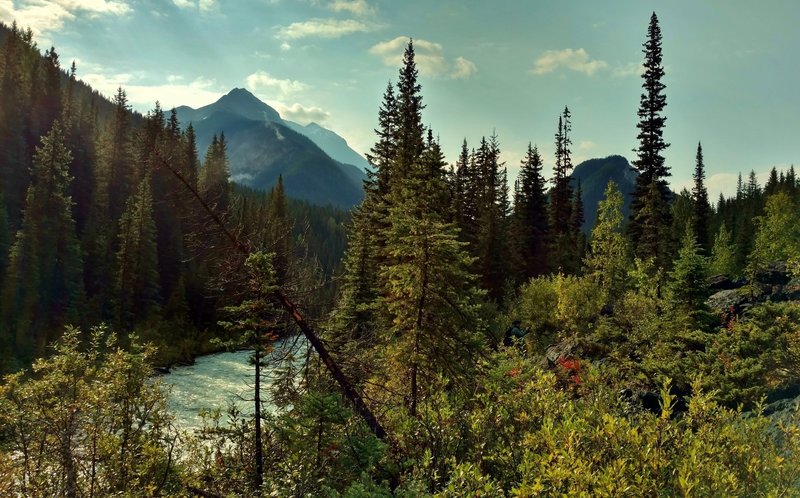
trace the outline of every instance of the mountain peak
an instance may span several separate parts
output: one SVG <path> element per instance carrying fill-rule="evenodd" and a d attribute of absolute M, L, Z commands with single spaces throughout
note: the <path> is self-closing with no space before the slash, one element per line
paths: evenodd
<path fill-rule="evenodd" d="M 223 98 L 227 97 L 241 99 L 255 100 L 261 102 L 257 97 L 245 88 L 233 88 L 229 93 L 222 97 Z"/>
<path fill-rule="evenodd" d="M 219 110 L 224 110 L 252 120 L 261 120 L 282 123 L 282 119 L 277 111 L 262 101 L 249 91 L 243 88 L 234 88 L 227 94 L 223 96 L 213 104 L 207 107 L 215 108 Z"/>

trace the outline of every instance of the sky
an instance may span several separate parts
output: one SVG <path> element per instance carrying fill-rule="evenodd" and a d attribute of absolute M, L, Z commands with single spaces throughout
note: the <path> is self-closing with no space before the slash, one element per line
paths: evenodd
<path fill-rule="evenodd" d="M 122 85 L 135 109 L 145 113 L 158 99 L 163 107 L 207 105 L 237 86 L 248 89 L 289 119 L 303 124 L 314 121 L 338 133 L 362 155 L 374 144 L 378 109 L 388 81 L 395 82 L 408 36 L 414 38 L 424 105 L 423 121 L 435 131 L 449 160 L 454 161 L 465 138 L 471 146 L 496 131 L 510 178 L 515 176 L 528 142 L 538 145 L 548 168 L 552 166 L 554 134 L 559 114 L 567 105 L 572 113 L 573 162 L 617 153 L 633 160 L 641 81 L 642 48 L 651 14 L 655 9 L 662 29 L 667 103 L 665 138 L 671 145 L 665 153 L 674 190 L 691 185 L 697 144 L 702 141 L 710 195 L 734 193 L 737 174 L 755 170 L 763 183 L 771 167 L 784 169 L 798 160 L 800 43 L 795 24 L 800 20 L 799 0 L 605 0 L 400 0 L 0 0 L 0 20 L 30 27 L 41 49 L 54 45 L 65 68 L 75 60 L 79 77 L 108 96 Z"/>

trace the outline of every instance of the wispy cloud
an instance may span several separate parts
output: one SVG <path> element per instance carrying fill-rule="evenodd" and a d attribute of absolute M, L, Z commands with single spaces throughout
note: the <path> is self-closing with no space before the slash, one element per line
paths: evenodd
<path fill-rule="evenodd" d="M 246 77 L 246 87 L 262 99 L 285 99 L 309 88 L 309 85 L 296 80 L 276 78 L 264 71 L 258 71 Z"/>
<path fill-rule="evenodd" d="M 461 79 L 471 77 L 477 70 L 476 65 L 471 61 L 460 56 L 451 61 L 446 58 L 441 44 L 421 39 L 413 40 L 415 52 L 415 61 L 422 75 L 438 78 L 444 78 Z M 409 41 L 409 37 L 400 36 L 390 40 L 379 43 L 370 48 L 369 52 L 381 58 L 386 66 L 397 67 L 402 64 L 404 51 Z"/>
<path fill-rule="evenodd" d="M 22 27 L 30 27 L 33 32 L 38 34 L 43 32 L 54 31 L 63 27 L 65 21 L 70 21 L 75 19 L 79 16 L 97 17 L 105 15 L 123 15 L 133 11 L 127 2 L 120 0 L 22 0 L 15 3 L 14 0 L 0 0 L 0 20 L 9 23 L 15 21 Z"/>
<path fill-rule="evenodd" d="M 453 64 L 453 69 L 451 73 L 451 77 L 455 79 L 462 79 L 467 78 L 473 75 L 477 71 L 477 67 L 473 62 L 462 57 L 457 57 Z"/>
<path fill-rule="evenodd" d="M 545 52 L 534 62 L 534 66 L 529 72 L 535 75 L 541 75 L 551 73 L 562 67 L 572 71 L 584 73 L 590 76 L 609 67 L 607 62 L 600 60 L 593 60 L 583 48 L 575 49 L 567 48 L 562 50 L 549 50 Z"/>
<path fill-rule="evenodd" d="M 333 0 L 326 6 L 331 10 L 335 12 L 346 12 L 359 17 L 365 17 L 374 14 L 376 11 L 375 7 L 371 5 L 365 0 Z"/>
<path fill-rule="evenodd" d="M 297 40 L 307 38 L 325 38 L 329 39 L 338 38 L 351 34 L 368 32 L 374 29 L 374 27 L 358 20 L 350 19 L 341 20 L 335 19 L 311 19 L 306 21 L 293 23 L 287 26 L 278 27 L 277 34 L 278 38 L 284 40 Z"/>
<path fill-rule="evenodd" d="M 248 89 L 254 93 L 258 98 L 275 108 L 283 118 L 305 125 L 311 122 L 324 123 L 330 118 L 330 113 L 317 106 L 305 106 L 299 103 L 287 104 L 287 100 L 294 99 L 296 95 L 308 90 L 311 86 L 296 80 L 276 78 L 264 71 L 257 71 L 246 78 L 245 83 Z"/>
<path fill-rule="evenodd" d="M 287 105 L 282 103 L 274 103 L 273 105 L 283 118 L 304 125 L 314 122 L 318 124 L 323 124 L 331 117 L 330 113 L 319 107 L 315 106 L 311 106 L 307 107 L 297 103 L 291 105 Z"/>
<path fill-rule="evenodd" d="M 623 77 L 641 76 L 645 70 L 644 66 L 640 63 L 630 63 L 616 66 L 612 69 L 612 75 L 616 77 L 625 78 Z"/>
<path fill-rule="evenodd" d="M 176 6 L 180 8 L 187 9 L 196 9 L 202 12 L 209 12 L 217 8 L 217 0 L 172 0 L 172 3 Z"/>
<path fill-rule="evenodd" d="M 194 107 L 200 107 L 216 100 L 224 94 L 215 80 L 197 78 L 184 83 L 185 77 L 178 75 L 169 75 L 164 78 L 167 83 L 159 84 L 144 84 L 139 77 L 126 73 L 113 74 L 109 75 L 97 72 L 84 75 L 81 79 L 106 96 L 112 96 L 120 86 L 126 91 L 129 102 L 138 110 L 144 111 L 152 108 L 157 100 L 166 109 L 182 105 L 188 105 Z"/>

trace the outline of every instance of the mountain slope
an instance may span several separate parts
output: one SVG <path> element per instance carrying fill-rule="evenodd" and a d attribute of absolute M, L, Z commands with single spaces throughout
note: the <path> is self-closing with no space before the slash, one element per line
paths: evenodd
<path fill-rule="evenodd" d="M 626 222 L 629 216 L 632 194 L 634 190 L 637 173 L 623 156 L 613 155 L 603 158 L 589 159 L 576 166 L 571 175 L 574 189 L 580 181 L 585 214 L 584 218 L 583 231 L 589 233 L 594 226 L 596 221 L 598 204 L 604 197 L 604 192 L 609 180 L 613 180 L 621 191 L 624 199 L 623 212 Z"/>
<path fill-rule="evenodd" d="M 363 196 L 362 181 L 365 177 L 364 171 L 351 164 L 346 164 L 333 159 L 309 138 L 292 129 L 300 125 L 285 122 L 273 108 L 262 102 L 249 92 L 242 89 L 235 89 L 214 103 L 197 109 L 184 106 L 177 108 L 178 118 L 183 127 L 193 124 L 196 133 L 198 149 L 202 154 L 211 142 L 213 135 L 224 133 L 228 147 L 232 181 L 259 190 L 267 190 L 277 182 L 278 177 L 282 175 L 288 196 L 322 205 L 329 204 L 344 208 L 349 208 L 359 203 Z"/>
<path fill-rule="evenodd" d="M 289 121 L 284 121 L 284 123 L 295 131 L 309 138 L 332 158 L 340 162 L 356 166 L 366 172 L 370 167 L 368 162 L 365 158 L 349 147 L 346 140 L 332 131 L 312 122 L 305 126 Z"/>

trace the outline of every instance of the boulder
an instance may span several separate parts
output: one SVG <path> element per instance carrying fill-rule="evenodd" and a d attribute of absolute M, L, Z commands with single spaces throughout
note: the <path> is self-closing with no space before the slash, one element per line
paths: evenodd
<path fill-rule="evenodd" d="M 725 275 L 720 274 L 709 277 L 707 281 L 709 291 L 714 292 L 722 290 L 726 290 L 737 289 L 745 285 L 746 281 L 742 279 L 732 279 Z"/>
<path fill-rule="evenodd" d="M 795 301 L 793 300 L 800 300 L 800 277 L 796 277 L 791 280 L 783 287 L 782 292 L 785 300 Z"/>
<path fill-rule="evenodd" d="M 785 285 L 790 281 L 790 277 L 787 271 L 787 267 L 785 262 L 773 262 L 757 272 L 755 276 L 754 281 L 761 284 L 772 286 L 781 286 Z"/>
<path fill-rule="evenodd" d="M 577 357 L 581 356 L 576 343 L 573 340 L 567 339 L 552 345 L 545 350 L 545 367 L 552 368 L 558 364 L 559 360 Z"/>
<path fill-rule="evenodd" d="M 751 298 L 741 289 L 729 289 L 719 291 L 710 296 L 706 302 L 710 309 L 716 311 L 730 311 L 731 309 L 737 314 L 741 313 L 745 308 L 749 307 Z"/>

